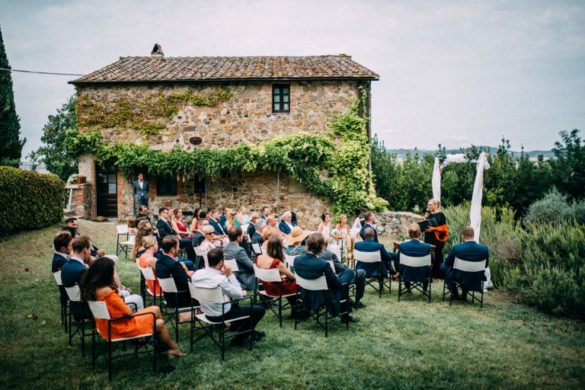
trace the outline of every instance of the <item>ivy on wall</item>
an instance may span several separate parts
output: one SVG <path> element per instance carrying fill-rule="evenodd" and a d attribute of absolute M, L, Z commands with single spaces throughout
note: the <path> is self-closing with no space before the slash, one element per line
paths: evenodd
<path fill-rule="evenodd" d="M 285 173 L 293 177 L 313 194 L 330 198 L 335 212 L 353 213 L 357 207 L 366 207 L 373 210 L 381 210 L 387 205 L 386 201 L 376 196 L 373 178 L 369 168 L 370 150 L 366 131 L 367 119 L 358 113 L 358 101 L 347 113 L 338 117 L 333 123 L 329 134 L 323 135 L 298 134 L 275 138 L 255 146 L 243 144 L 231 148 L 197 149 L 186 151 L 179 146 L 169 152 L 152 149 L 147 145 L 124 143 L 109 144 L 103 141 L 97 131 L 92 131 L 81 133 L 72 130 L 67 133 L 66 147 L 75 154 L 94 153 L 98 162 L 112 161 L 123 174 L 130 177 L 139 170 L 155 175 L 169 175 L 188 176 L 194 174 L 210 177 L 254 172 L 259 170 Z"/>
<path fill-rule="evenodd" d="M 167 95 L 152 96 L 138 99 L 124 96 L 116 98 L 108 104 L 100 102 L 88 95 L 80 95 L 78 99 L 78 112 L 83 114 L 78 117 L 78 125 L 96 130 L 103 128 L 116 128 L 133 129 L 138 131 L 145 137 L 152 135 L 165 128 L 167 123 L 179 110 L 187 104 L 198 106 L 214 107 L 221 102 L 229 100 L 234 93 L 228 88 L 220 88 L 208 93 L 194 93 L 190 88 L 183 92 L 178 92 Z"/>

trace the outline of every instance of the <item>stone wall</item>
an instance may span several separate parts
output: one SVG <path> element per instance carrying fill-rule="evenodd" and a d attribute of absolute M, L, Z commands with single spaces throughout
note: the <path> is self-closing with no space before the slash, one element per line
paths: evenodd
<path fill-rule="evenodd" d="M 67 187 L 72 193 L 71 198 L 71 202 L 69 210 L 72 214 L 78 217 L 85 218 L 89 218 L 92 214 L 93 200 L 94 198 L 92 189 L 92 185 L 88 183 L 81 184 L 69 185 Z"/>
<path fill-rule="evenodd" d="M 100 130 L 102 137 L 111 142 L 123 141 L 137 143 L 147 143 L 156 149 L 171 150 L 177 143 L 188 150 L 197 147 L 203 148 L 228 147 L 244 143 L 256 144 L 280 135 L 287 135 L 301 132 L 315 134 L 327 131 L 332 120 L 337 116 L 347 111 L 358 96 L 358 83 L 341 81 L 290 82 L 290 113 L 272 113 L 272 83 L 240 83 L 227 86 L 233 93 L 231 98 L 212 107 L 186 105 L 171 118 L 167 120 L 166 127 L 153 135 L 143 137 L 139 131 L 122 127 Z M 78 89 L 79 101 L 91 100 L 112 110 L 119 99 L 134 100 L 155 99 L 161 96 L 168 96 L 174 93 L 184 93 L 189 88 L 196 94 L 207 95 L 221 87 L 204 85 L 176 86 L 107 86 L 91 87 L 85 86 Z M 202 143 L 198 146 L 190 145 L 188 139 L 194 136 L 202 137 Z M 81 121 L 88 116 L 81 103 L 78 107 L 78 115 Z M 91 130 L 91 128 L 78 127 L 81 132 Z"/>
<path fill-rule="evenodd" d="M 359 94 L 358 82 L 338 81 L 290 82 L 290 113 L 272 113 L 272 84 L 251 82 L 228 85 L 233 93 L 231 98 L 212 107 L 187 105 L 178 111 L 156 135 L 144 136 L 137 130 L 122 127 L 100 130 L 102 138 L 109 142 L 145 143 L 156 149 L 167 151 L 179 145 L 185 150 L 200 148 L 231 147 L 243 143 L 257 144 L 278 136 L 300 133 L 316 134 L 329 131 L 331 122 L 339 115 L 348 111 Z M 259 172 L 235 177 L 206 179 L 206 193 L 200 201 L 199 196 L 194 194 L 192 178 L 179 179 L 177 197 L 157 197 L 156 192 L 156 177 L 149 177 L 151 185 L 150 206 L 152 212 L 163 206 L 191 209 L 200 205 L 204 208 L 246 205 L 255 210 L 267 204 L 280 211 L 291 209 L 297 212 L 300 223 L 313 230 L 317 227 L 321 213 L 329 208 L 329 200 L 311 195 L 292 178 L 282 177 L 278 188 L 276 174 Z M 217 85 L 163 86 L 134 85 L 130 86 L 111 86 L 85 86 L 78 89 L 79 100 L 90 99 L 111 109 L 122 99 L 153 99 L 175 93 L 185 92 L 189 88 L 196 94 L 208 94 L 221 87 Z M 128 179 L 118 175 L 118 218 L 127 219 L 133 212 L 132 186 Z M 95 158 L 90 155 L 82 155 L 79 161 L 79 170 L 93 186 L 93 194 L 89 207 L 92 216 L 96 216 L 95 179 Z M 188 142 L 192 136 L 202 137 L 202 145 L 194 146 Z M 83 118 L 89 114 L 78 105 L 78 117 Z M 93 130 L 91 128 L 78 127 L 81 132 Z"/>
<path fill-rule="evenodd" d="M 425 219 L 421 216 L 410 212 L 403 212 L 389 211 L 389 212 L 376 213 L 377 221 L 376 229 L 380 237 L 395 240 L 399 240 L 408 238 L 408 228 L 410 224 L 419 222 Z"/>

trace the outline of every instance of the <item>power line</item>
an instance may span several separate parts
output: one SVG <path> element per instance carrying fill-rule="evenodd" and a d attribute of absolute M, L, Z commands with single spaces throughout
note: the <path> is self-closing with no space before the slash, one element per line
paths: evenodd
<path fill-rule="evenodd" d="M 48 75 L 67 76 L 83 76 L 83 74 L 66 73 L 50 72 L 40 71 L 36 71 L 17 69 L 4 68 L 0 68 L 0 71 L 15 72 L 25 73 L 36 74 Z"/>

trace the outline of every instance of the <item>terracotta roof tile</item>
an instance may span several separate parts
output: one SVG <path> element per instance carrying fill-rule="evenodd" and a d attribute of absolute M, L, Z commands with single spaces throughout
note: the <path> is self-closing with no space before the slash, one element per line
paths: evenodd
<path fill-rule="evenodd" d="M 352 60 L 350 56 L 344 55 L 324 55 L 322 56 L 276 57 L 127 57 L 122 57 L 117 61 L 103 68 L 71 81 L 70 84 L 138 82 L 183 81 L 212 81 L 250 79 L 265 80 L 290 79 L 363 79 L 376 80 L 380 77 L 374 72 Z"/>

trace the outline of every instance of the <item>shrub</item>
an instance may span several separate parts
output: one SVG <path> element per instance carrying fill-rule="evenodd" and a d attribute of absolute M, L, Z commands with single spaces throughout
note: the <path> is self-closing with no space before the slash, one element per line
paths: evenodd
<path fill-rule="evenodd" d="M 566 197 L 558 192 L 557 190 L 553 190 L 546 195 L 541 199 L 536 201 L 529 206 L 525 219 L 526 222 L 530 224 L 557 223 L 564 222 L 574 214 L 571 206 L 567 201 Z"/>
<path fill-rule="evenodd" d="M 11 167 L 0 167 L 0 237 L 19 231 L 37 229 L 59 222 L 62 218 L 65 195 L 64 184 L 57 176 L 40 174 Z"/>
<path fill-rule="evenodd" d="M 521 298 L 526 302 L 534 305 L 549 313 L 577 317 L 585 317 L 585 226 L 577 224 L 566 224 L 562 225 L 546 224 L 544 225 L 529 225 L 530 233 L 524 242 L 522 260 L 522 281 Z"/>
<path fill-rule="evenodd" d="M 509 208 L 502 208 L 498 210 L 494 208 L 482 207 L 482 222 L 480 234 L 480 242 L 488 246 L 489 252 L 489 262 L 494 286 L 512 289 L 517 287 L 520 270 L 520 260 L 522 252 L 522 242 L 526 234 L 514 219 L 514 211 Z M 444 250 L 445 258 L 452 246 L 461 242 L 460 234 L 464 226 L 469 225 L 469 203 L 444 209 L 449 227 L 450 234 Z"/>

